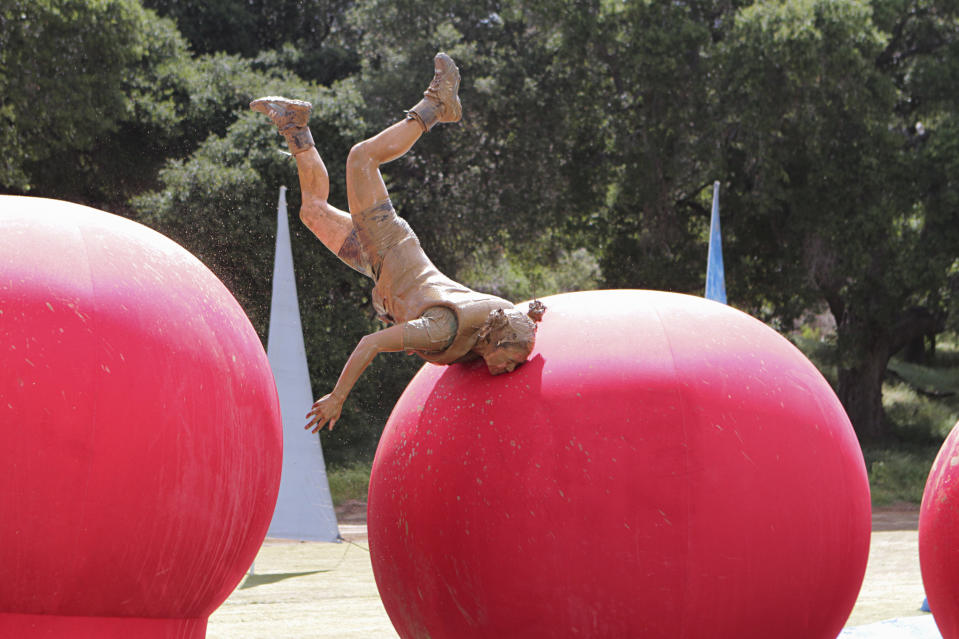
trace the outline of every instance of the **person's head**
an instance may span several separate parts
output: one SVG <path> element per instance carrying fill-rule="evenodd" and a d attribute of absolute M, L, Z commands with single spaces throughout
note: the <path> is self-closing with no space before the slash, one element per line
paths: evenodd
<path fill-rule="evenodd" d="M 488 344 L 483 356 L 490 373 L 494 375 L 511 372 L 518 366 L 526 361 L 534 346 L 536 331 L 536 322 L 540 321 L 547 308 L 538 300 L 531 303 L 528 312 L 525 313 L 515 308 L 494 310 L 490 315 L 479 334 L 479 340 Z"/>

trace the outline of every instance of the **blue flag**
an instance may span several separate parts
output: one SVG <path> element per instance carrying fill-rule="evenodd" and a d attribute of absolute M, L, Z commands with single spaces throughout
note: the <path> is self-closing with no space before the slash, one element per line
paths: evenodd
<path fill-rule="evenodd" d="M 719 182 L 715 181 L 713 187 L 713 197 L 708 250 L 705 296 L 708 299 L 718 301 L 722 303 L 727 303 L 724 272 L 719 214 Z"/>

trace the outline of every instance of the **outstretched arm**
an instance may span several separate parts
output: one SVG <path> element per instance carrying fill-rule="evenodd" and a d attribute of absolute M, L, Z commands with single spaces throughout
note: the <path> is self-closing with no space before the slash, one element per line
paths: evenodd
<path fill-rule="evenodd" d="M 332 392 L 316 401 L 306 417 L 309 421 L 305 429 L 316 433 L 329 422 L 330 431 L 339 418 L 346 398 L 362 373 L 378 353 L 403 351 L 403 333 L 405 324 L 396 324 L 380 331 L 364 336 L 351 354 Z"/>

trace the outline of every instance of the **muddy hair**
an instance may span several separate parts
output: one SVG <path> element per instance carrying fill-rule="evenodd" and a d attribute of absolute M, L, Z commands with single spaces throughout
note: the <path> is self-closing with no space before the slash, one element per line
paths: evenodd
<path fill-rule="evenodd" d="M 536 324 L 541 321 L 546 309 L 545 305 L 538 300 L 534 300 L 526 313 L 516 308 L 505 309 L 499 309 L 492 311 L 478 334 L 479 340 L 488 340 L 496 347 L 514 347 L 524 349 L 527 353 L 531 351 L 535 342 Z"/>

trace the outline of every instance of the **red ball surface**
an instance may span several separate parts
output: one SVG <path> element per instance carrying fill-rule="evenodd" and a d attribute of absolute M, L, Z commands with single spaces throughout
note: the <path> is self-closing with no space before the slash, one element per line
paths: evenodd
<path fill-rule="evenodd" d="M 0 637 L 192 638 L 205 636 L 207 616 L 224 601 L 249 567 L 267 531 L 278 491 L 282 454 L 282 429 L 275 386 L 263 347 L 244 312 L 225 286 L 198 260 L 161 234 L 118 216 L 60 201 L 2 196 L 0 200 L 0 370 L 0 562 Z"/>
<path fill-rule="evenodd" d="M 919 552 L 921 572 L 929 606 L 943 639 L 959 639 L 959 600 L 955 597 L 959 589 L 959 423 L 957 423 L 943 444 L 933 464 L 925 486 L 919 518 Z"/>
<path fill-rule="evenodd" d="M 579 637 L 835 639 L 854 605 L 865 571 L 870 535 L 870 500 L 865 465 L 855 434 L 836 396 L 814 366 L 785 339 L 759 321 L 724 305 L 684 295 L 623 290 L 564 294 L 545 299 L 547 308 L 530 361 L 509 375 L 490 376 L 482 363 L 423 367 L 402 395 L 382 435 L 373 466 L 368 509 L 369 541 L 376 581 L 389 617 L 403 638 Z"/>

